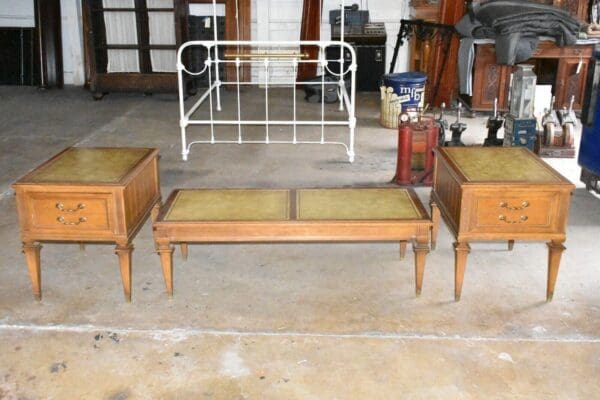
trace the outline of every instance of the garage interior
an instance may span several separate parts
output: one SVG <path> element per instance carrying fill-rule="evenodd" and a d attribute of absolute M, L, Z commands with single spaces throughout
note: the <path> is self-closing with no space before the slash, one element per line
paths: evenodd
<path fill-rule="evenodd" d="M 179 120 L 179 105 L 177 91 L 92 89 L 84 60 L 68 51 L 63 37 L 63 85 L 42 89 L 30 81 L 0 87 L 0 289 L 0 399 L 400 399 L 591 399 L 600 397 L 600 286 L 595 235 L 600 234 L 600 197 L 583 182 L 577 158 L 544 157 L 544 161 L 575 185 L 571 198 L 565 246 L 553 300 L 546 302 L 548 246 L 542 241 L 517 241 L 510 252 L 504 240 L 472 241 L 461 301 L 454 300 L 454 233 L 442 219 L 436 248 L 428 253 L 422 295 L 415 296 L 414 253 L 409 250 L 401 261 L 398 243 L 284 243 L 190 244 L 188 260 L 184 260 L 177 245 L 173 255 L 175 290 L 172 299 L 166 295 L 160 259 L 154 247 L 152 221 L 149 217 L 133 240 L 132 302 L 125 301 L 113 244 L 41 243 L 43 300 L 35 301 L 22 247 L 16 195 L 12 183 L 67 147 L 150 147 L 159 149 L 160 190 L 163 202 L 175 188 L 259 188 L 398 187 L 394 181 L 398 156 L 398 130 L 382 127 L 380 90 L 356 92 L 356 157 L 351 164 L 342 147 L 314 145 L 196 144 L 187 161 L 182 161 Z M 407 2 L 387 21 L 382 15 L 396 2 L 386 1 L 386 6 L 371 4 L 371 19 L 385 22 L 387 33 L 386 73 L 401 19 L 415 15 Z M 464 145 L 481 146 L 488 133 L 489 110 L 466 111 Z M 264 88 L 259 85 L 241 91 L 245 113 L 250 116 L 264 114 Z M 269 92 L 273 113 L 288 113 L 292 88 L 284 87 Z M 298 89 L 297 118 L 313 118 L 320 105 L 304 101 L 304 90 Z M 234 95 L 223 89 L 221 118 L 237 119 Z M 409 47 L 403 45 L 394 71 L 403 72 L 412 67 Z M 257 0 L 251 9 L 255 14 L 267 8 L 276 19 L 275 2 Z M 413 187 L 424 206 L 429 205 L 431 186 Z M 80 2 L 60 1 L 62 11 L 83 14 Z M 251 39 L 265 33 L 256 15 L 252 15 Z M 247 138 L 264 138 L 264 126 L 244 129 Z M 335 103 L 326 107 L 327 118 L 345 118 Z M 290 127 L 271 127 L 273 138 L 290 136 Z M 348 127 L 330 127 L 327 134 L 345 139 Z M 578 152 L 583 130 L 581 121 L 574 130 L 575 148 Z M 62 14 L 63 35 L 72 30 L 70 15 Z M 311 138 L 319 128 L 302 127 L 297 134 Z M 193 127 L 193 135 L 206 135 L 207 127 Z M 273 37 L 286 19 L 271 24 Z M 289 7 L 302 10 L 302 1 L 289 1 Z M 235 138 L 237 127 L 221 131 Z M 454 123 L 455 115 L 450 110 L 448 120 Z"/>

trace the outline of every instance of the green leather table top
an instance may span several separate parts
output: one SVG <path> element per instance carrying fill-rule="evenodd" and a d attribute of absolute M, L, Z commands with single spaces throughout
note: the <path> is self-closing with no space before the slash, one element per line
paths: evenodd
<path fill-rule="evenodd" d="M 501 147 L 497 148 L 489 147 L 447 147 L 442 149 L 450 158 L 469 181 L 476 182 L 518 182 L 529 182 L 533 183 L 550 182 L 561 182 L 562 180 L 549 169 L 537 156 L 525 149 L 516 147 L 508 148 Z"/>
<path fill-rule="evenodd" d="M 394 188 L 386 189 L 364 188 L 351 188 L 347 189 L 302 189 L 297 191 L 297 200 L 298 220 L 388 220 L 411 219 L 420 219 L 421 215 L 412 200 L 407 190 Z"/>
<path fill-rule="evenodd" d="M 143 158 L 152 150 L 144 148 L 78 148 L 74 147 L 67 150 L 53 161 L 30 176 L 28 181 L 38 183 L 65 182 L 91 183 L 117 183 Z"/>
<path fill-rule="evenodd" d="M 197 190 L 192 189 L 188 190 L 180 190 L 164 218 L 165 221 L 273 221 L 289 219 L 289 190 L 279 190 L 213 189 Z"/>
<path fill-rule="evenodd" d="M 422 215 L 407 190 L 399 188 L 354 188 L 344 189 L 299 189 L 295 191 L 283 189 L 262 190 L 242 189 L 184 189 L 177 192 L 162 220 L 187 222 L 198 221 L 262 221 L 311 220 L 318 221 L 341 220 L 386 220 L 419 219 L 427 218 Z"/>

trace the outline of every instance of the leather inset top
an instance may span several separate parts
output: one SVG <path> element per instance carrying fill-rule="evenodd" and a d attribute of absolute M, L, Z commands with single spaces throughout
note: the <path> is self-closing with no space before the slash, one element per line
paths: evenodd
<path fill-rule="evenodd" d="M 67 183 L 117 183 L 142 159 L 153 150 L 144 148 L 70 148 L 53 161 L 43 167 L 29 178 L 29 182 L 40 183 L 50 183 L 54 182 Z"/>
<path fill-rule="evenodd" d="M 408 192 L 404 189 L 348 188 L 350 189 L 297 189 L 297 200 L 298 220 L 388 220 L 411 219 L 421 219 L 421 215 L 414 204 Z"/>
<path fill-rule="evenodd" d="M 191 189 L 189 190 L 180 190 L 164 218 L 165 221 L 273 221 L 289 219 L 289 190 L 262 190 L 240 189 Z"/>
<path fill-rule="evenodd" d="M 183 189 L 178 191 L 162 220 L 171 222 L 234 221 L 301 221 L 362 220 L 366 221 L 381 220 L 408 220 L 429 218 L 420 212 L 407 190 L 399 188 L 341 188 L 337 189 L 300 189 L 296 190 L 278 189 Z"/>
<path fill-rule="evenodd" d="M 521 148 L 507 148 L 479 147 L 475 148 L 463 147 L 448 147 L 442 149 L 450 158 L 467 179 L 471 182 L 529 182 L 534 183 L 547 182 L 562 182 L 561 178 L 552 172 L 543 162 L 527 149 Z"/>

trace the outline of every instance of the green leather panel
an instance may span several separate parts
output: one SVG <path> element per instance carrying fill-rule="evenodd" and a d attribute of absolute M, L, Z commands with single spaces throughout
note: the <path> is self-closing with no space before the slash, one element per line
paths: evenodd
<path fill-rule="evenodd" d="M 422 218 L 418 210 L 415 206 L 407 190 L 398 188 L 383 189 L 357 188 L 355 189 L 303 189 L 297 191 L 297 200 L 298 220 L 384 220 L 417 219 Z"/>
<path fill-rule="evenodd" d="M 196 190 L 180 190 L 164 219 L 168 221 L 248 221 L 289 220 L 289 190 L 272 190 L 218 189 Z"/>
<path fill-rule="evenodd" d="M 50 164 L 36 173 L 31 178 L 31 182 L 65 182 L 94 183 L 118 183 L 150 150 L 139 148 L 71 148 Z"/>
<path fill-rule="evenodd" d="M 533 153 L 521 148 L 508 148 L 500 147 L 496 148 L 476 147 L 451 147 L 444 149 L 468 180 L 474 182 L 483 181 L 506 182 L 555 182 L 560 181 Z"/>

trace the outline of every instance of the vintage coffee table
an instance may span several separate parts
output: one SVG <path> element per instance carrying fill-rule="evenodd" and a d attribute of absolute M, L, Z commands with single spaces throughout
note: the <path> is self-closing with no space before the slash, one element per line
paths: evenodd
<path fill-rule="evenodd" d="M 469 242 L 475 240 L 506 240 L 511 251 L 515 240 L 539 240 L 548 241 L 549 256 L 548 263 L 547 300 L 552 300 L 562 252 L 566 249 L 563 244 L 566 239 L 566 226 L 571 193 L 575 186 L 526 148 L 462 147 L 445 147 L 434 150 L 437 154 L 435 166 L 434 183 L 431 199 L 434 227 L 439 216 L 437 206 L 455 237 L 455 300 L 460 300 L 467 256 L 470 251 Z M 433 228 L 432 243 L 436 241 L 437 229 Z"/>
<path fill-rule="evenodd" d="M 336 189 L 261 190 L 257 189 L 185 189 L 173 191 L 154 224 L 154 236 L 161 261 L 168 295 L 172 297 L 173 291 L 172 243 L 181 243 L 183 256 L 187 259 L 187 243 L 270 242 L 318 242 L 341 241 L 345 242 L 388 241 L 400 242 L 400 254 L 403 258 L 407 241 L 414 241 L 416 293 L 420 295 L 426 255 L 429 251 L 430 234 L 432 223 L 423 206 L 412 189 L 390 188 L 342 188 Z"/>
<path fill-rule="evenodd" d="M 65 242 L 114 242 L 119 260 L 125 298 L 131 300 L 131 266 L 132 240 L 153 209 L 157 215 L 160 204 L 160 194 L 158 174 L 158 150 L 149 148 L 81 148 L 73 147 L 65 150 L 14 183 L 24 253 L 26 257 L 35 297 L 41 299 L 40 242 L 46 241 Z"/>

